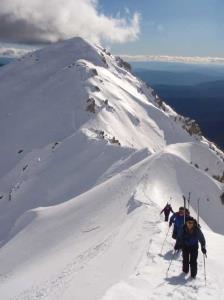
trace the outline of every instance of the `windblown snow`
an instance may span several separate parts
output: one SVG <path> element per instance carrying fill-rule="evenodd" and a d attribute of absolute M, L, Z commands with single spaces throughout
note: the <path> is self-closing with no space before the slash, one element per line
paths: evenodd
<path fill-rule="evenodd" d="M 224 207 L 221 200 L 224 190 L 224 155 L 216 146 L 204 138 L 194 122 L 177 114 L 159 98 L 153 90 L 130 73 L 127 64 L 104 49 L 78 37 L 48 47 L 25 56 L 1 69 L 0 74 L 0 249 L 0 298 L 4 300 L 46 299 L 51 300 L 126 300 L 179 299 L 224 299 L 223 253 L 224 245 Z M 190 198 L 190 212 L 196 218 L 198 198 L 200 205 L 200 223 L 207 242 L 208 257 L 206 261 L 206 286 L 203 257 L 199 252 L 198 278 L 194 281 L 181 274 L 181 256 L 175 256 L 168 273 L 167 270 L 172 256 L 173 244 L 170 231 L 161 254 L 161 249 L 168 227 L 159 213 L 168 200 L 176 211 L 183 203 L 183 195 Z"/>

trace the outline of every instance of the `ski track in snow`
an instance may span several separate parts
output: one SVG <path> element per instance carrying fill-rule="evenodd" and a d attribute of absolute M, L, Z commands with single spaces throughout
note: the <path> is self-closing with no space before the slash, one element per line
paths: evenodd
<path fill-rule="evenodd" d="M 160 253 L 161 242 L 167 230 L 166 224 L 164 224 L 161 216 L 159 219 L 159 207 L 147 198 L 140 199 L 148 202 L 144 209 L 146 213 L 141 215 L 145 216 L 141 221 L 142 231 L 146 232 L 148 237 L 148 241 L 145 245 L 135 267 L 134 272 L 129 278 L 124 278 L 128 285 L 126 298 L 120 298 L 119 293 L 119 289 L 113 296 L 113 291 L 119 284 L 112 286 L 102 300 L 113 300 L 128 299 L 130 290 L 134 287 L 138 287 L 142 283 L 148 285 L 144 294 L 148 294 L 145 299 L 150 300 L 161 299 L 166 299 L 173 296 L 176 299 L 184 299 L 195 300 L 203 297 L 203 299 L 220 299 L 213 296 L 219 287 L 214 284 L 209 275 L 207 279 L 207 284 L 206 288 L 203 276 L 203 261 L 199 252 L 198 271 L 198 276 L 196 280 L 191 280 L 188 275 L 181 274 L 181 253 L 176 254 L 168 274 L 167 270 L 172 254 L 173 244 L 171 240 L 171 234 L 169 234 L 167 241 L 164 247 L 163 254 Z M 63 271 L 53 278 L 45 283 L 41 286 L 37 286 L 23 292 L 17 297 L 11 299 L 13 300 L 34 300 L 61 299 L 65 290 L 69 287 L 70 284 L 75 284 L 72 280 L 75 274 L 86 267 L 94 257 L 104 255 L 111 248 L 118 233 L 114 233 L 104 241 L 93 248 L 87 250 L 80 255 L 71 263 L 66 266 Z M 142 293 L 136 289 L 136 298 L 129 299 L 144 299 L 137 296 Z M 154 269 L 160 269 L 156 275 Z M 125 288 L 122 286 L 123 292 L 125 295 Z M 97 226 L 91 230 L 97 229 Z M 145 192 L 143 188 L 142 192 Z M 139 231 L 139 235 L 142 236 Z"/>
<path fill-rule="evenodd" d="M 180 253 L 175 256 L 168 274 L 167 271 L 172 254 L 173 245 L 171 242 L 167 242 L 165 246 L 165 252 L 162 256 L 159 252 L 161 247 L 162 236 L 165 236 L 167 229 L 165 226 L 156 220 L 152 220 L 151 222 L 145 220 L 144 225 L 150 236 L 148 246 L 137 268 L 135 275 L 133 275 L 125 282 L 121 282 L 112 287 L 101 300 L 115 300 L 119 299 L 144 300 L 168 299 L 170 297 L 180 300 L 188 299 L 192 300 L 203 299 L 222 299 L 223 290 L 208 273 L 206 287 L 205 284 L 203 269 L 203 260 L 199 249 L 198 270 L 198 277 L 194 280 L 187 275 L 181 273 L 182 263 L 182 257 Z M 158 216 L 159 209 L 155 209 L 155 215 Z M 150 212 L 150 219 L 152 215 Z M 169 239 L 171 240 L 171 235 Z"/>
<path fill-rule="evenodd" d="M 124 282 L 118 284 L 111 288 L 101 300 L 123 300 L 121 299 L 146 300 L 167 299 L 169 296 L 179 300 L 184 299 L 196 300 L 199 299 L 221 299 L 223 294 L 223 289 L 216 282 L 216 280 L 207 274 L 206 287 L 203 269 L 203 258 L 199 248 L 198 273 L 196 280 L 191 279 L 189 273 L 188 275 L 181 273 L 182 263 L 182 257 L 181 253 L 176 253 L 169 271 L 167 273 L 171 257 L 172 259 L 174 242 L 171 237 L 171 230 L 169 230 L 169 234 L 163 250 L 163 254 L 161 254 L 161 241 L 163 241 L 167 231 L 167 223 L 163 222 L 163 216 L 158 221 L 160 210 L 146 195 L 144 186 L 147 184 L 143 181 L 141 193 L 145 196 L 141 200 L 143 203 L 148 201 L 146 209 L 150 210 L 148 216 L 151 221 L 145 220 L 143 223 L 143 229 L 147 231 L 149 238 L 148 246 L 146 248 L 136 268 L 136 272 L 127 280 L 124 286 Z M 119 291 L 119 284 L 123 287 Z M 132 290 L 135 286 L 137 287 L 135 291 Z M 142 295 L 142 287 L 144 292 Z"/>
<path fill-rule="evenodd" d="M 85 268 L 85 267 L 92 259 L 106 251 L 110 246 L 115 235 L 114 233 L 113 235 L 109 236 L 106 240 L 99 244 L 94 247 L 87 250 L 74 259 L 74 261 L 67 265 L 62 272 L 58 274 L 53 278 L 40 286 L 35 286 L 21 293 L 18 297 L 12 298 L 12 300 L 28 300 L 57 299 L 61 299 L 61 295 L 66 288 L 71 284 L 72 276 L 76 273 Z"/>

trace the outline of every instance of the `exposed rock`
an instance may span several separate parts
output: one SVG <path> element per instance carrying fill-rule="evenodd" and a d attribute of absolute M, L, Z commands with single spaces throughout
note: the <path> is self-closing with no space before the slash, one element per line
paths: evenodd
<path fill-rule="evenodd" d="M 116 144 L 121 145 L 119 141 L 120 140 L 118 140 L 114 137 L 109 141 L 113 144 Z"/>
<path fill-rule="evenodd" d="M 138 93 L 143 94 L 144 94 L 144 93 L 141 87 L 137 87 L 137 89 Z"/>
<path fill-rule="evenodd" d="M 24 171 L 28 168 L 28 164 L 24 166 L 22 170 Z"/>
<path fill-rule="evenodd" d="M 95 68 L 91 68 L 93 69 L 90 69 L 90 71 L 92 74 L 92 76 L 97 76 L 98 74 L 97 70 Z"/>
<path fill-rule="evenodd" d="M 107 63 L 106 59 L 103 53 L 101 53 L 103 63 L 104 63 L 107 68 L 109 67 Z"/>
<path fill-rule="evenodd" d="M 93 90 L 96 92 L 100 92 L 101 91 L 99 87 L 97 86 L 93 86 Z"/>
<path fill-rule="evenodd" d="M 199 126 L 196 122 L 197 121 L 191 120 L 191 122 L 189 122 L 186 124 L 187 126 L 186 128 L 189 134 L 192 135 L 197 135 L 201 136 L 202 134 L 201 130 Z"/>
<path fill-rule="evenodd" d="M 59 144 L 59 142 L 55 142 L 52 147 L 52 150 L 56 150 L 55 149 Z"/>
<path fill-rule="evenodd" d="M 106 106 L 107 111 L 113 112 L 116 110 L 112 107 L 114 106 L 109 105 L 109 103 L 108 99 L 105 99 L 104 102 L 105 108 Z"/>
<path fill-rule="evenodd" d="M 90 111 L 88 112 L 95 113 L 96 112 L 96 108 L 95 99 L 91 98 L 90 97 L 87 101 L 87 103 L 88 103 L 86 107 L 86 111 Z"/>
<path fill-rule="evenodd" d="M 156 93 L 153 89 L 151 93 L 152 95 L 152 96 L 156 97 Z"/>
<path fill-rule="evenodd" d="M 127 70 L 127 71 L 131 71 L 131 65 L 127 62 L 126 62 L 123 60 L 118 56 L 116 56 L 116 61 L 118 65 L 119 66 Z"/>
<path fill-rule="evenodd" d="M 221 199 L 222 204 L 224 204 L 224 192 L 223 192 L 220 197 Z"/>
<path fill-rule="evenodd" d="M 111 54 L 105 47 L 102 51 L 108 55 L 111 56 Z"/>
<path fill-rule="evenodd" d="M 224 171 L 223 174 L 221 176 L 217 175 L 213 175 L 213 178 L 222 183 L 224 183 Z"/>
<path fill-rule="evenodd" d="M 98 137 L 102 139 L 106 138 L 105 137 L 105 134 L 103 130 L 94 130 Z"/>
<path fill-rule="evenodd" d="M 159 108 L 160 108 L 165 112 L 167 112 L 167 109 L 164 102 L 162 100 L 157 94 L 155 100 Z"/>

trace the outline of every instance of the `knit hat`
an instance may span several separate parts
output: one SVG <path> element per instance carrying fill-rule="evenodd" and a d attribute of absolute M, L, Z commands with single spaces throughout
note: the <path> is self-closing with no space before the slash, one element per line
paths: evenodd
<path fill-rule="evenodd" d="M 190 216 L 186 218 L 186 223 L 189 221 L 193 222 L 192 221 L 196 224 L 196 220 L 192 217 Z"/>

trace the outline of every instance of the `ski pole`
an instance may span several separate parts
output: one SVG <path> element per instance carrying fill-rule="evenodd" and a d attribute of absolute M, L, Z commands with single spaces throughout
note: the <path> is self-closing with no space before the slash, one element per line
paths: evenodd
<path fill-rule="evenodd" d="M 188 202 L 188 211 L 190 207 L 190 205 L 191 191 L 190 193 L 189 191 Z"/>
<path fill-rule="evenodd" d="M 166 275 L 168 278 L 168 273 L 170 269 L 172 263 L 175 255 L 178 251 L 175 250 L 173 254 L 172 255 L 169 265 L 167 270 Z"/>
<path fill-rule="evenodd" d="M 199 208 L 200 198 L 198 198 L 197 203 L 197 222 L 199 225 L 199 212 L 200 206 Z"/>
<path fill-rule="evenodd" d="M 168 234 L 170 229 L 170 227 L 169 227 L 166 234 L 165 238 L 162 245 L 160 253 L 161 253 L 162 256 L 162 253 L 165 243 L 167 239 Z"/>
<path fill-rule="evenodd" d="M 184 223 L 185 225 L 186 217 L 186 199 L 184 195 L 183 194 L 184 206 Z"/>
<path fill-rule="evenodd" d="M 206 287 L 206 280 L 207 282 L 206 273 L 206 268 L 205 261 L 205 257 L 208 257 L 204 254 L 203 253 L 204 267 L 204 273 L 205 285 Z"/>

